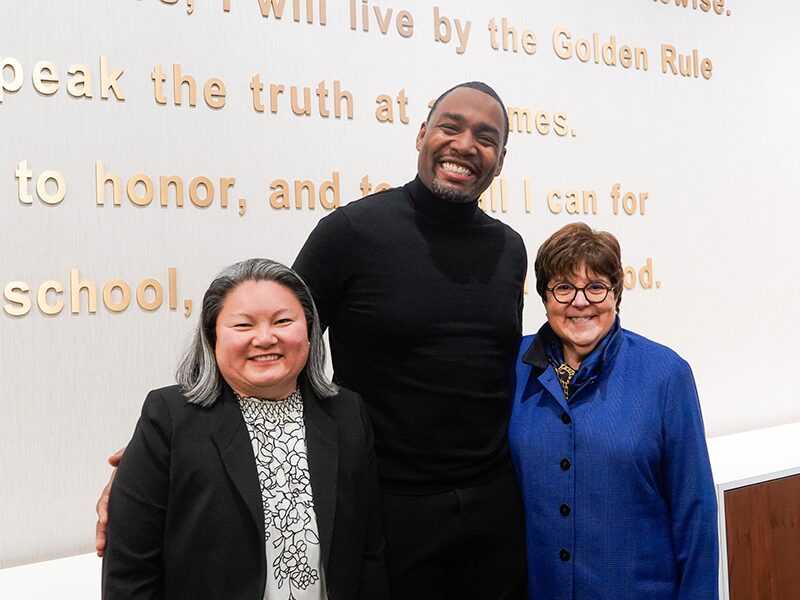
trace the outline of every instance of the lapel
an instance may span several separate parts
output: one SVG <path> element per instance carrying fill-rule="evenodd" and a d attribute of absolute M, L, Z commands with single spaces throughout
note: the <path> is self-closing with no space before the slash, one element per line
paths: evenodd
<path fill-rule="evenodd" d="M 223 465 L 234 486 L 243 499 L 252 517 L 259 536 L 262 548 L 265 537 L 263 503 L 252 446 L 241 411 L 230 388 L 226 384 L 224 393 L 218 401 L 218 408 L 221 412 L 221 423 L 218 429 L 213 435 L 213 440 L 220 454 Z"/>
<path fill-rule="evenodd" d="M 565 412 L 570 413 L 570 408 L 564 394 L 557 376 L 551 367 L 545 351 L 545 339 L 548 335 L 555 336 L 546 322 L 536 335 L 526 343 L 525 338 L 520 349 L 520 355 L 517 365 L 517 393 L 523 403 L 542 388 Z"/>
<path fill-rule="evenodd" d="M 328 565 L 333 533 L 337 495 L 339 451 L 338 446 L 337 425 L 334 419 L 326 413 L 322 406 L 321 402 L 336 402 L 335 398 L 320 400 L 303 377 L 301 384 L 301 392 L 303 397 L 307 452 L 312 490 L 322 553 L 323 565 Z"/>
<path fill-rule="evenodd" d="M 538 378 L 539 382 L 546 391 L 558 404 L 563 411 L 570 413 L 570 406 L 564 395 L 563 389 L 557 375 L 555 373 L 553 368 L 547 368 Z"/>

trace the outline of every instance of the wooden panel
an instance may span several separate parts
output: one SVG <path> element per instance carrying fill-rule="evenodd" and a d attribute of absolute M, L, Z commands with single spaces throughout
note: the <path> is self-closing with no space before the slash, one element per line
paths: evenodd
<path fill-rule="evenodd" d="M 725 508 L 730 600 L 797 600 L 800 596 L 800 568 L 797 561 L 800 556 L 800 475 L 784 478 L 726 491 L 724 495 Z"/>

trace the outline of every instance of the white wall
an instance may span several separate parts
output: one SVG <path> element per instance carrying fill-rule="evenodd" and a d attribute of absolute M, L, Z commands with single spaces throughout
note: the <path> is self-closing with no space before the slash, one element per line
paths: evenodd
<path fill-rule="evenodd" d="M 327 0 L 325 25 L 319 23 L 320 0 L 314 0 L 314 23 L 306 24 L 306 2 L 296 23 L 288 0 L 282 18 L 262 17 L 258 0 L 191 2 L 187 0 L 4 2 L 0 62 L 21 67 L 3 69 L 4 91 L 0 108 L 0 369 L 3 391 L 0 401 L 0 567 L 92 550 L 93 503 L 108 473 L 102 459 L 128 440 L 146 390 L 171 382 L 173 366 L 198 313 L 184 317 L 184 299 L 197 302 L 217 269 L 247 256 L 267 256 L 289 263 L 326 208 L 274 209 L 269 203 L 271 181 L 309 179 L 318 186 L 338 172 L 341 203 L 358 198 L 360 178 L 400 185 L 415 175 L 414 137 L 432 98 L 460 80 L 486 80 L 513 107 L 566 115 L 568 135 L 512 132 L 501 184 L 506 186 L 506 210 L 493 213 L 523 233 L 532 260 L 543 237 L 570 220 L 584 220 L 621 238 L 625 263 L 639 269 L 650 258 L 657 287 L 626 290 L 622 307 L 623 325 L 677 349 L 695 368 L 709 435 L 716 436 L 800 419 L 790 382 L 800 321 L 795 305 L 800 279 L 797 267 L 798 179 L 795 145 L 800 136 L 796 69 L 798 5 L 790 0 L 762 2 L 727 1 L 722 15 L 675 6 L 675 1 L 597 2 L 355 1 L 358 24 L 350 29 L 350 1 Z M 568 28 L 574 40 L 593 37 L 647 49 L 648 70 L 558 58 L 551 37 L 557 28 Z M 135 206 L 123 191 L 121 207 L 113 207 L 107 185 L 105 206 L 97 206 L 96 161 L 126 181 L 137 172 L 156 180 L 155 199 L 146 207 Z M 212 206 L 159 207 L 158 176 L 209 177 L 217 192 Z M 662 74 L 660 52 L 662 43 L 713 62 L 710 79 Z M 546 201 L 548 189 L 597 191 L 598 214 L 553 214 Z M 492 18 L 536 35 L 536 52 L 492 50 L 488 24 Z M 352 119 L 320 114 L 314 92 L 322 81 L 333 95 L 334 80 L 354 98 Z M 255 112 L 249 83 L 256 73 L 264 84 L 285 84 L 276 112 Z M 77 315 L 70 312 L 70 269 L 98 285 L 97 312 L 89 315 L 85 291 Z M 172 64 L 199 79 L 197 107 L 173 104 Z M 452 21 L 471 24 L 467 44 L 435 42 L 434 6 Z M 644 214 L 613 214 L 610 191 L 617 181 L 624 191 L 648 194 Z M 53 206 L 35 197 L 36 180 L 48 169 L 62 175 L 67 195 Z M 103 306 L 102 286 L 118 278 L 132 287 L 131 306 L 118 313 Z M 404 89 L 408 122 L 403 124 L 395 101 L 395 123 L 379 123 L 374 114 L 378 94 L 396 96 Z M 161 307 L 145 312 L 135 301 L 137 283 L 155 277 L 165 291 Z M 91 73 L 91 100 L 68 94 L 69 67 L 84 64 Z M 295 117 L 288 102 L 290 85 L 310 87 L 315 113 Z M 203 99 L 202 83 L 213 76 L 226 84 L 225 107 L 211 110 Z M 100 56 L 107 57 L 109 73 L 122 68 L 116 96 L 101 100 Z M 66 303 L 60 314 L 46 315 L 37 305 L 37 290 L 51 279 L 64 287 L 63 293 L 48 292 L 42 304 Z M 524 328 L 534 332 L 544 317 L 537 297 L 528 295 Z M 167 74 L 165 106 L 156 101 L 151 73 L 159 63 Z M 32 81 L 38 61 L 52 62 L 60 84 Z M 14 173 L 24 159 L 33 173 L 28 204 Z M 394 20 L 403 9 L 413 18 L 413 34 L 401 37 Z M 220 206 L 219 178 L 236 178 L 227 209 Z M 175 310 L 169 309 L 168 268 L 175 268 Z M 366 5 L 371 15 L 369 32 L 362 31 L 361 11 Z M 393 20 L 383 35 L 374 9 Z M 56 186 L 51 180 L 43 196 L 53 198 Z M 246 198 L 246 213 L 239 215 L 239 198 Z M 528 213 L 524 192 L 526 180 L 530 188 Z"/>

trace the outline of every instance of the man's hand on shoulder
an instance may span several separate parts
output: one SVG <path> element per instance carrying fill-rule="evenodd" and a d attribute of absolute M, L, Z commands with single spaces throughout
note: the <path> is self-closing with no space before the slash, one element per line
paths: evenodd
<path fill-rule="evenodd" d="M 96 511 L 98 518 L 95 537 L 96 541 L 96 551 L 98 558 L 103 556 L 106 544 L 106 530 L 108 522 L 108 502 L 110 493 L 116 473 L 116 470 L 126 449 L 122 448 L 107 458 L 108 462 L 114 469 L 108 482 L 102 491 L 101 495 L 96 504 Z"/>

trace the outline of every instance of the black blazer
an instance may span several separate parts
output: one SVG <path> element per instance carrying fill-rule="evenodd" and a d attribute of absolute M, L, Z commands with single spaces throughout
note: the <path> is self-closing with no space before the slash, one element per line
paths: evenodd
<path fill-rule="evenodd" d="M 149 392 L 132 439 L 116 474 L 109 502 L 109 521 L 102 580 L 103 600 L 129 599 L 178 600 L 263 600 L 266 580 L 266 561 L 263 504 L 250 437 L 235 397 L 229 387 L 211 408 L 188 404 L 177 385 Z M 380 525 L 378 484 L 371 426 L 359 395 L 343 389 L 335 397 L 321 399 L 302 381 L 307 452 L 328 600 L 372 600 L 388 598 Z"/>

